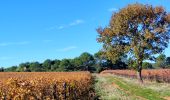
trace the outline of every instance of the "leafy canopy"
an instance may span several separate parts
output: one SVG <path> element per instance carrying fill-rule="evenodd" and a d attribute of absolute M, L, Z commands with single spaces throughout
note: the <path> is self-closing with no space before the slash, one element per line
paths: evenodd
<path fill-rule="evenodd" d="M 162 7 L 154 7 L 150 5 L 145 5 L 136 3 L 136 4 L 129 5 L 118 12 L 113 14 L 111 18 L 110 23 L 107 27 L 103 28 L 98 28 L 97 31 L 99 34 L 99 36 L 97 40 L 103 44 L 103 51 L 108 58 L 114 62 L 119 59 L 122 55 L 127 54 L 134 59 L 138 63 L 142 64 L 142 61 L 147 59 L 151 60 L 152 59 L 154 54 L 161 53 L 168 45 L 168 44 L 170 37 L 169 30 L 170 32 L 170 14 L 166 12 L 164 8 Z"/>

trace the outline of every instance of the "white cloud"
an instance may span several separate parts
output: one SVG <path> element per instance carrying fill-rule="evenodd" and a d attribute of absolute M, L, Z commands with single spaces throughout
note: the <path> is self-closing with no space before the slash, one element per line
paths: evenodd
<path fill-rule="evenodd" d="M 58 29 L 60 30 L 66 27 L 62 26 L 59 26 Z"/>
<path fill-rule="evenodd" d="M 79 19 L 77 20 L 76 20 L 73 22 L 69 24 L 69 26 L 73 26 L 78 25 L 84 23 L 84 21 Z"/>
<path fill-rule="evenodd" d="M 55 29 L 62 30 L 62 29 L 71 27 L 85 23 L 84 22 L 84 20 L 78 19 L 68 24 L 58 26 L 54 26 L 46 29 L 47 30 L 51 30 Z"/>
<path fill-rule="evenodd" d="M 17 45 L 26 45 L 30 43 L 29 41 L 23 41 L 21 42 L 6 42 L 0 43 L 0 46 L 4 46 Z"/>
<path fill-rule="evenodd" d="M 70 47 L 66 47 L 61 49 L 57 49 L 57 51 L 62 52 L 67 52 L 77 48 L 76 46 L 68 46 Z"/>
<path fill-rule="evenodd" d="M 119 10 L 116 8 L 109 8 L 108 11 L 111 12 L 115 12 Z"/>

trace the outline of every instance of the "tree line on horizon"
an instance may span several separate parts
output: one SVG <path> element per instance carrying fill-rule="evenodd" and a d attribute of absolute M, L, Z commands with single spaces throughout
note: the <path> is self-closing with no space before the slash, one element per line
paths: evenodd
<path fill-rule="evenodd" d="M 134 61 L 126 56 L 122 56 L 122 58 L 118 60 L 114 63 L 110 60 L 103 56 L 101 50 L 93 55 L 87 52 L 82 53 L 79 57 L 76 57 L 72 59 L 64 59 L 60 60 L 56 59 L 54 60 L 46 59 L 43 63 L 37 62 L 28 62 L 22 63 L 17 66 L 13 66 L 6 68 L 1 67 L 0 70 L 0 72 L 58 72 L 81 71 L 85 71 L 96 72 L 100 72 L 104 70 L 119 69 L 134 69 L 135 64 Z M 142 66 L 144 70 L 145 69 L 149 69 L 164 68 L 170 68 L 170 57 L 166 57 L 166 55 L 162 54 L 161 54 L 155 59 L 155 63 L 143 62 Z"/>

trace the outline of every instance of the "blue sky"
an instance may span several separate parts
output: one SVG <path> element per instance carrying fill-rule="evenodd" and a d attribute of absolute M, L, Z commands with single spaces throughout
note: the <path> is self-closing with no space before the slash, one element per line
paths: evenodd
<path fill-rule="evenodd" d="M 167 11 L 170 11 L 169 0 L 124 0 L 120 1 L 114 0 L 1 0 L 0 3 L 0 66 L 6 67 L 14 65 L 18 65 L 20 63 L 30 61 L 37 61 L 41 62 L 47 59 L 54 59 L 73 58 L 80 55 L 83 52 L 88 52 L 92 54 L 98 51 L 102 46 L 96 42 L 97 33 L 96 28 L 100 26 L 104 26 L 108 25 L 111 15 L 113 11 L 117 11 L 122 8 L 129 4 L 137 2 L 147 4 L 151 4 L 155 6 L 157 5 L 161 5 L 165 7 Z M 165 50 L 165 54 L 170 57 L 170 47 Z"/>

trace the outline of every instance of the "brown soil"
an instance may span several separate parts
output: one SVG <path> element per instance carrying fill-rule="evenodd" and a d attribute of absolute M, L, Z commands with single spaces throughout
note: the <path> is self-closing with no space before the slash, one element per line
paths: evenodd
<path fill-rule="evenodd" d="M 170 97 L 164 97 L 164 99 L 169 100 L 170 100 Z"/>

